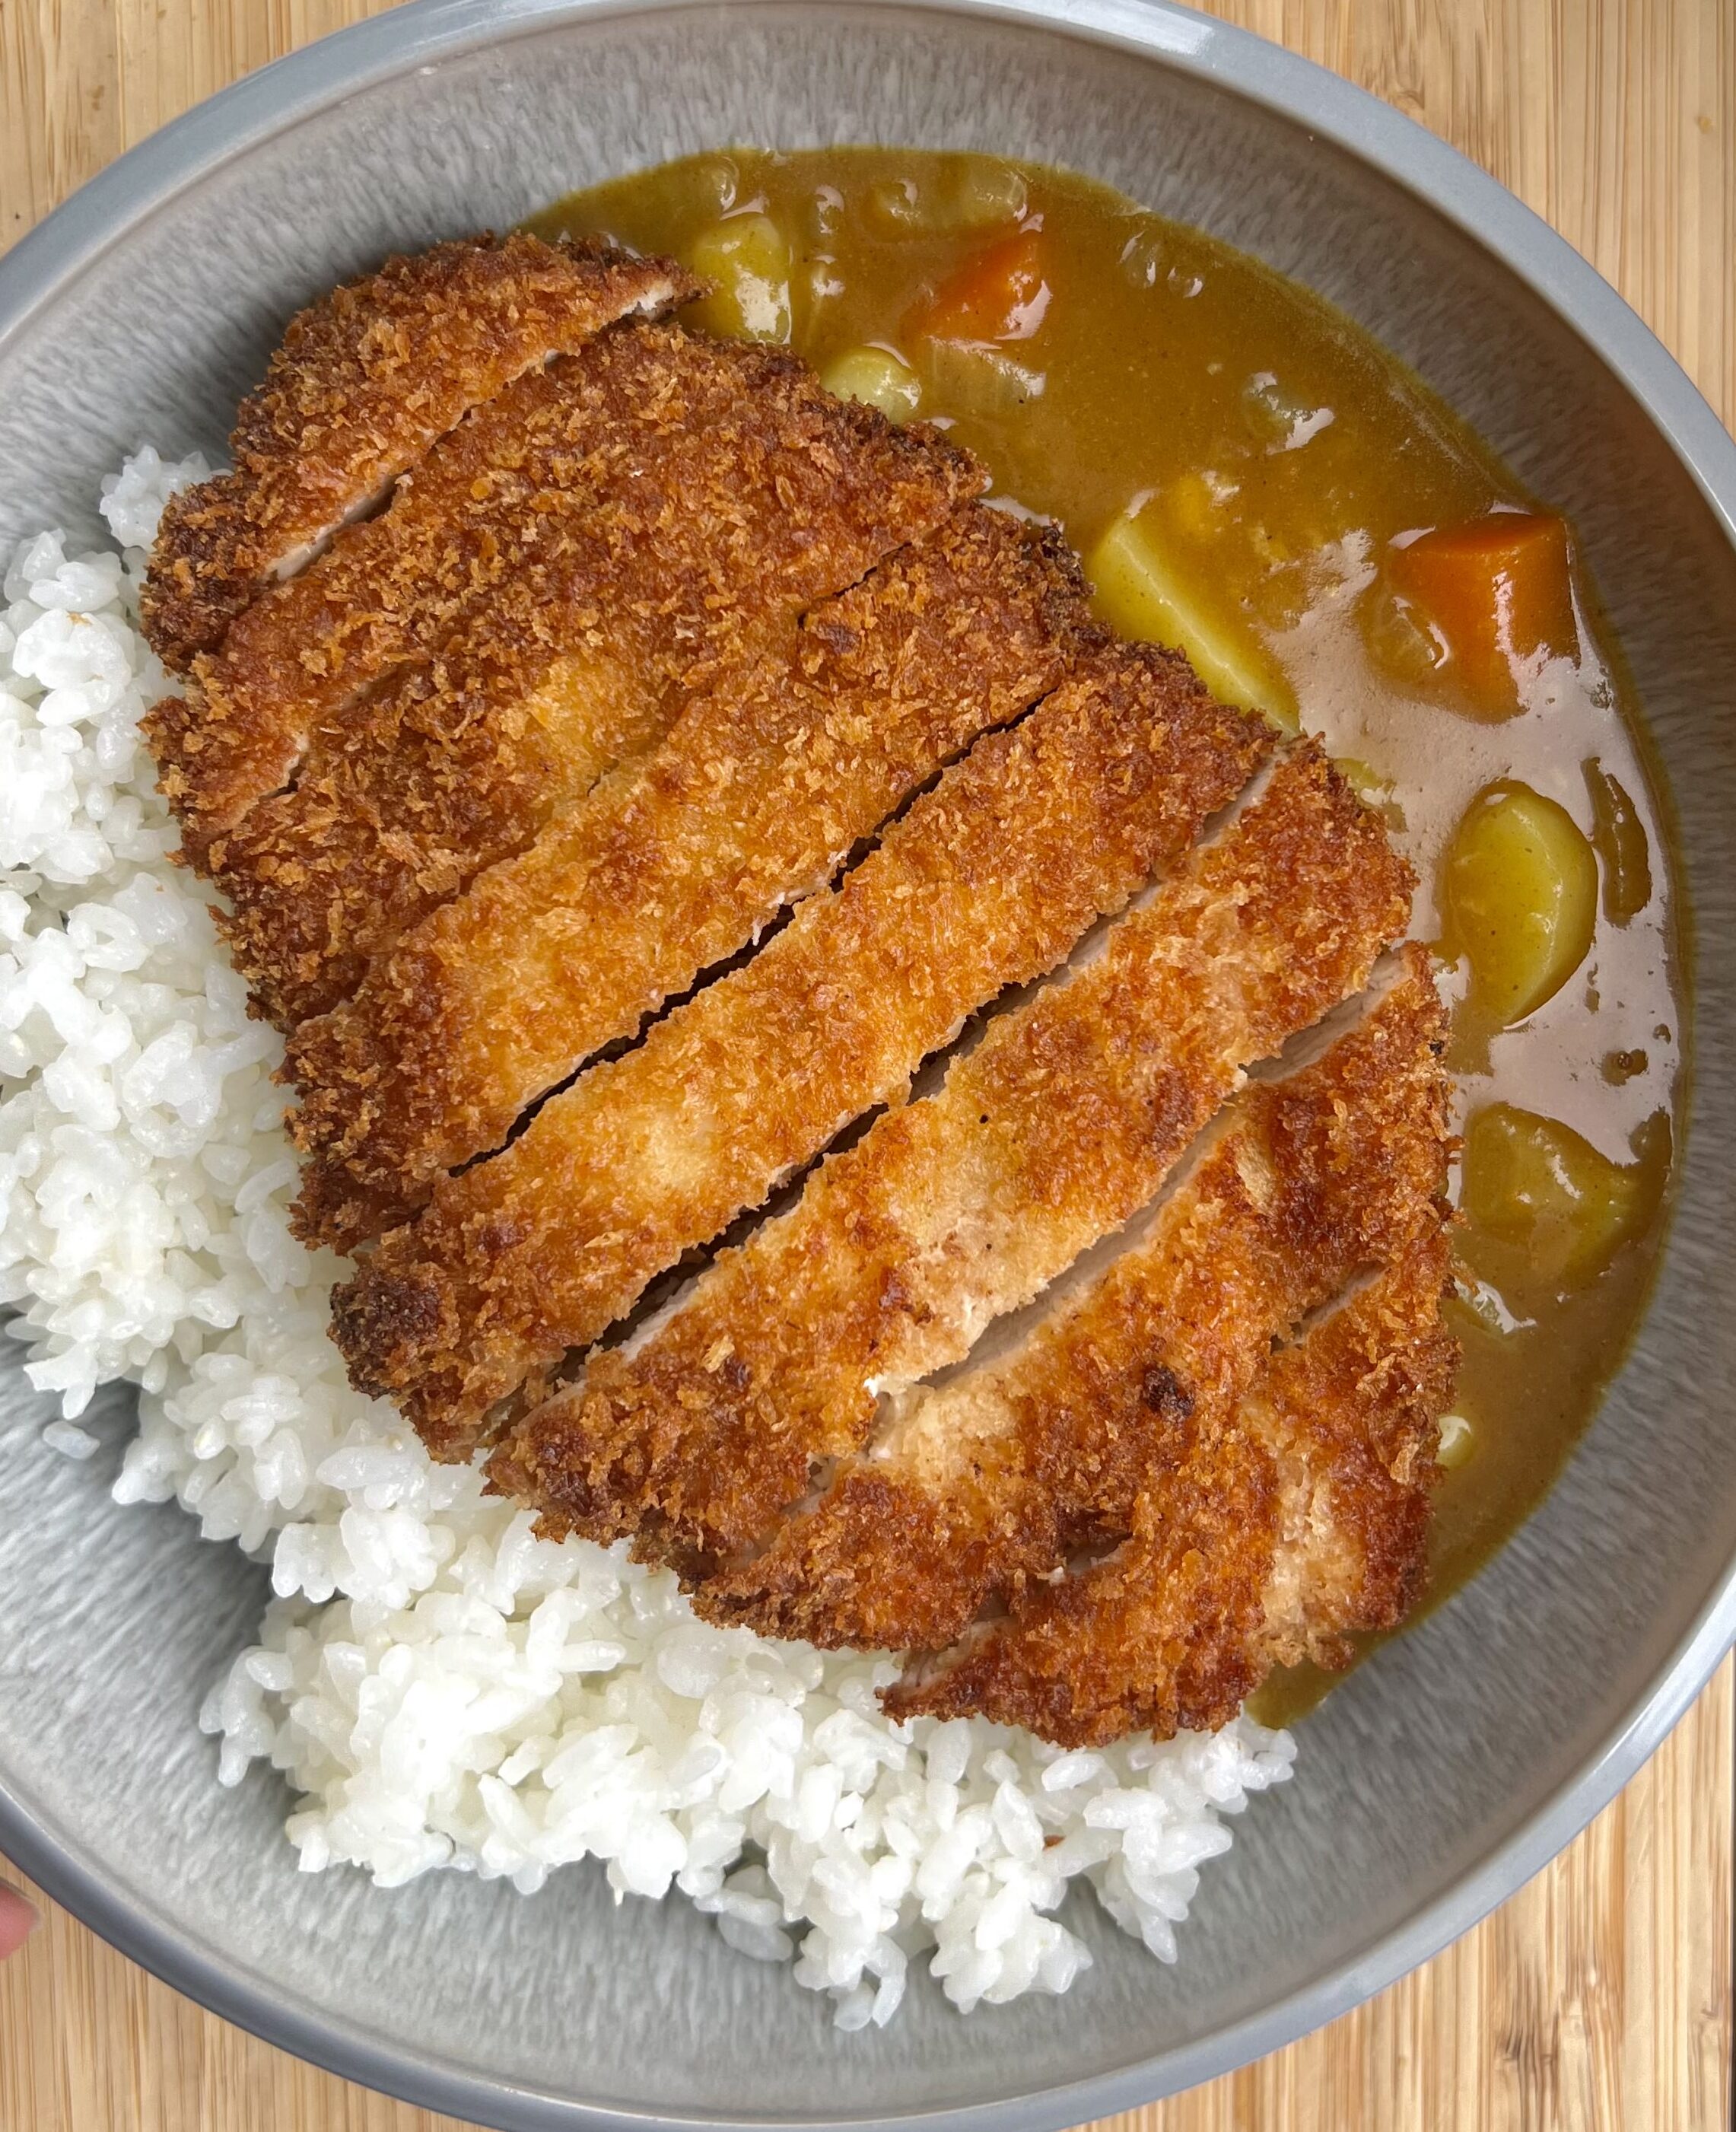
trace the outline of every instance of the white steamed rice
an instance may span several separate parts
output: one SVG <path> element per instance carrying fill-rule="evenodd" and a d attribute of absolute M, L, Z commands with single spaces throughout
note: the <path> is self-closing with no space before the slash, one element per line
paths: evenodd
<path fill-rule="evenodd" d="M 282 1128 L 276 1035 L 252 1020 L 197 882 L 169 862 L 175 837 L 136 725 L 168 681 L 135 625 L 143 557 L 165 497 L 208 469 L 142 450 L 105 484 L 102 510 L 121 552 L 70 556 L 55 532 L 22 544 L 4 578 L 0 649 L 0 1303 L 15 1305 L 31 1381 L 61 1401 L 47 1438 L 74 1457 L 98 1448 L 78 1419 L 99 1384 L 126 1377 L 141 1386 L 141 1419 L 114 1489 L 121 1501 L 180 1501 L 204 1534 L 270 1558 L 276 1599 L 204 1708 L 225 1784 L 264 1756 L 300 1794 L 286 1826 L 305 1870 L 359 1865 L 386 1887 L 438 1867 L 508 1877 L 529 1894 L 559 1866 L 594 1856 L 619 1896 L 683 1892 L 745 1955 L 794 1962 L 798 1982 L 832 1993 L 843 2028 L 890 2018 L 920 1956 L 960 2009 L 1068 1986 L 1091 1957 L 1052 1912 L 1081 1876 L 1115 1922 L 1169 1962 L 1203 1862 L 1230 1846 L 1225 1817 L 1291 1770 L 1292 1742 L 1244 1718 L 1217 1734 L 1069 1754 L 987 1722 L 889 1724 L 874 1700 L 892 1662 L 772 1642 L 697 1622 L 672 1580 L 583 1542 L 540 1543 L 526 1513 L 482 1496 L 474 1472 L 434 1465 L 391 1408 L 354 1394 L 325 1331 L 335 1258 L 306 1254 L 289 1233 L 296 1166 Z"/>

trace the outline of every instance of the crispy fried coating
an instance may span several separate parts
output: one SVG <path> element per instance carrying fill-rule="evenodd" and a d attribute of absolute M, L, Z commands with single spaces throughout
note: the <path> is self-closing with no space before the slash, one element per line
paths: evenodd
<path fill-rule="evenodd" d="M 559 554 L 569 523 L 634 478 L 642 451 L 659 458 L 685 434 L 745 413 L 757 380 L 730 355 L 674 329 L 621 326 L 599 335 L 583 352 L 525 375 L 439 440 L 378 516 L 342 530 L 326 552 L 296 578 L 270 588 L 234 622 L 220 651 L 195 659 L 185 698 L 159 703 L 146 723 L 165 791 L 180 819 L 184 849 L 202 871 L 213 839 L 233 829 L 257 801 L 290 785 L 315 733 L 341 742 L 346 715 L 396 670 L 427 658 L 466 615 Z"/>
<path fill-rule="evenodd" d="M 720 1259 L 652 1337 L 594 1359 L 582 1383 L 531 1412 L 490 1464 L 492 1480 L 540 1508 L 548 1530 L 635 1538 L 637 1553 L 700 1577 L 765 1539 L 821 1462 L 858 1450 L 874 1427 L 876 1386 L 913 1382 L 964 1357 L 983 1325 L 1022 1304 L 1153 1198 L 1169 1169 L 1238 1083 L 1244 1068 L 1362 987 L 1380 951 L 1405 927 L 1412 881 L 1380 828 L 1311 742 L 1292 750 L 1230 828 L 1111 929 L 1102 956 L 995 1021 L 934 1096 L 882 1118 L 856 1147 L 824 1164 L 795 1208 Z"/>
<path fill-rule="evenodd" d="M 238 617 L 219 655 L 197 660 L 186 695 L 157 705 L 146 727 L 191 862 L 215 876 L 242 914 L 231 934 L 238 960 L 280 1024 L 334 1004 L 359 977 L 367 958 L 484 865 L 525 847 L 556 802 L 627 752 L 655 742 L 688 689 L 706 686 L 720 660 L 748 652 L 813 602 L 833 595 L 983 485 L 981 469 L 920 425 L 899 431 L 872 410 L 832 399 L 786 351 L 712 342 L 675 325 L 621 324 L 508 388 L 438 444 L 380 516 L 346 530 L 319 562 Z"/>
<path fill-rule="evenodd" d="M 217 642 L 267 579 L 293 575 L 338 527 L 371 507 L 468 412 L 553 355 L 577 348 L 614 319 L 666 311 L 695 293 L 693 278 L 670 261 L 635 258 L 597 242 L 512 235 L 448 242 L 418 256 L 391 257 L 378 272 L 339 287 L 292 319 L 261 387 L 242 403 L 231 441 L 234 469 L 172 499 L 165 512 L 141 599 L 143 629 L 166 666 L 180 672 Z"/>
<path fill-rule="evenodd" d="M 1397 1627 L 1424 1597 L 1439 1422 L 1451 1401 L 1460 1361 L 1460 1346 L 1441 1318 L 1441 1304 L 1452 1288 L 1450 1256 L 1443 1231 L 1420 1242 L 1298 1342 L 1282 1352 L 1243 1407 L 1237 1423 L 1274 1462 L 1278 1493 L 1273 1557 L 1262 1597 L 1263 1619 L 1250 1668 L 1256 1683 L 1273 1667 L 1308 1661 L 1340 1671 L 1354 1657 L 1353 1636 Z"/>
<path fill-rule="evenodd" d="M 345 1249 L 382 1203 L 412 1210 L 440 1174 L 504 1140 L 523 1107 L 694 979 L 751 941 L 782 906 L 819 889 L 849 849 L 982 731 L 1008 723 L 1061 680 L 1067 650 L 1085 634 L 1082 580 L 1059 536 L 969 503 L 928 542 L 904 550 L 840 598 L 810 611 L 802 630 L 691 704 L 656 751 L 554 819 L 523 857 L 495 867 L 405 939 L 348 1004 L 291 1037 L 289 1068 L 303 1098 L 293 1129 L 309 1161 L 301 1202 L 309 1234 Z"/>
<path fill-rule="evenodd" d="M 1132 1730 L 1210 1729 L 1225 1722 L 1273 1664 L 1312 1654 L 1341 1664 L 1350 1630 L 1390 1625 L 1419 1593 L 1424 1573 L 1431 1433 L 1449 1396 L 1458 1353 L 1438 1314 L 1447 1282 L 1446 1088 L 1432 1053 L 1382 1088 L 1348 1089 L 1312 1116 L 1292 1097 L 1271 1116 L 1264 1160 L 1239 1166 L 1252 1200 L 1310 1165 L 1326 1188 L 1287 1223 L 1291 1235 L 1266 1255 L 1230 1245 L 1235 1275 L 1222 1301 L 1199 1278 L 1202 1252 L 1149 1270 L 1143 1311 L 1137 1263 L 1129 1268 L 1133 1336 L 1104 1355 L 1124 1414 L 1160 1390 L 1169 1429 L 1146 1432 L 1152 1448 L 1131 1503 L 1112 1501 L 1070 1572 L 1019 1575 L 1004 1586 L 1005 1611 L 970 1629 L 947 1652 L 914 1661 L 883 1699 L 894 1716 L 985 1714 L 1072 1747 L 1104 1744 Z M 1331 1286 L 1332 1201 L 1342 1205 L 1338 1284 L 1369 1259 L 1381 1270 L 1373 1284 L 1269 1362 L 1272 1326 L 1307 1302 L 1293 1269 L 1314 1254 L 1316 1278 Z"/>
<path fill-rule="evenodd" d="M 987 737 L 915 803 L 836 891 L 809 899 L 759 955 L 673 1012 L 635 1052 L 593 1068 L 544 1107 L 504 1152 L 442 1182 L 420 1219 L 387 1235 L 356 1279 L 333 1295 L 334 1332 L 357 1385 L 396 1398 L 437 1454 L 463 1454 L 493 1405 L 591 1341 L 663 1270 L 765 1198 L 866 1109 L 901 1098 L 916 1068 L 987 1000 L 1054 967 L 1093 919 L 1120 908 L 1149 876 L 1176 861 L 1271 746 L 1261 721 L 1216 704 L 1174 654 L 1107 643 L 1017 727 Z"/>
<path fill-rule="evenodd" d="M 1420 1240 L 1298 1344 L 1281 1352 L 1227 1427 L 1182 1422 L 1168 1461 L 1134 1504 L 1132 1534 L 1105 1558 L 1053 1583 L 1026 1582 L 1006 1618 L 981 1625 L 938 1664 L 914 1665 L 882 1698 L 894 1717 L 982 1715 L 1028 1727 L 1067 1747 L 1099 1746 L 1138 1728 L 1163 1737 L 1225 1724 L 1274 1665 L 1310 1657 L 1332 1668 L 1348 1664 L 1350 1634 L 1395 1626 L 1423 1591 L 1435 1426 L 1450 1397 L 1459 1353 L 1439 1314 L 1450 1263 L 1439 1232 Z"/>
<path fill-rule="evenodd" d="M 1104 1268 L 1051 1304 L 1005 1357 L 897 1400 L 870 1446 L 842 1461 L 817 1501 L 780 1525 L 765 1549 L 701 1586 L 695 1605 L 706 1617 L 832 1645 L 932 1651 L 954 1643 L 987 1606 L 1018 1607 L 1027 1586 L 1054 1577 L 1078 1552 L 1119 1544 L 1134 1529 L 1141 1498 L 1164 1481 L 1196 1437 L 1218 1430 L 1265 1370 L 1272 1347 L 1372 1261 L 1440 1237 L 1447 1142 L 1445 1078 L 1436 1057 L 1444 1019 L 1421 951 L 1364 1019 L 1319 1061 L 1283 1083 L 1256 1084 L 1222 1116 L 1185 1172 Z"/>

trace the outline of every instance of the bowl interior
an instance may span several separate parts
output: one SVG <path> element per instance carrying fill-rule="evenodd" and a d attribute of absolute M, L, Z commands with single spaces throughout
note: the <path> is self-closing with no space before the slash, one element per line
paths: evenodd
<path fill-rule="evenodd" d="M 1564 1481 L 1523 1534 L 1463 1595 L 1359 1673 L 1304 1727 L 1297 1780 L 1254 1806 L 1230 1858 L 1210 1869 L 1173 1973 L 1078 1904 L 1097 1966 L 1068 1997 L 958 2019 L 931 1988 L 914 1990 L 889 2032 L 840 2037 L 824 2003 L 733 1953 L 683 1904 L 613 1905 L 597 1873 L 569 1870 L 534 1899 L 448 1875 L 381 1894 L 353 1873 L 301 1877 L 280 1831 L 287 1795 L 265 1774 L 224 1793 L 195 1715 L 209 1682 L 254 1628 L 264 1575 L 232 1549 L 204 1546 L 178 1511 L 117 1510 L 105 1496 L 113 1457 L 74 1467 L 36 1441 L 46 1410 L 8 1359 L 0 1388 L 0 1783 L 138 1918 L 154 1921 L 158 1957 L 204 1957 L 273 2004 L 280 2038 L 469 2114 L 517 2124 L 568 2121 L 563 2102 L 661 2115 L 835 2122 L 1002 2105 L 1000 2121 L 1059 2124 L 1205 2076 L 1299 2026 L 1341 2008 L 1388 1971 L 1369 1951 L 1456 1889 L 1464 1923 L 1499 1890 L 1466 1892 L 1465 1876 L 1574 1779 L 1638 1708 L 1736 1554 L 1736 1484 L 1721 1390 L 1736 1375 L 1736 1318 L 1723 1179 L 1736 1145 L 1728 1049 L 1736 999 L 1736 561 L 1712 511 L 1624 386 L 1539 295 L 1406 187 L 1231 84 L 1234 57 L 1188 62 L 1189 22 L 1149 10 L 1177 53 L 1118 50 L 1053 25 L 911 7 L 751 4 L 530 18 L 493 41 L 391 73 L 210 168 L 0 343 L 0 542 L 50 522 L 89 532 L 98 477 L 138 441 L 218 450 L 232 409 L 293 307 L 386 251 L 516 218 L 577 185 L 703 146 L 876 141 L 989 149 L 1075 166 L 1254 252 L 1343 306 L 1407 360 L 1575 524 L 1649 715 L 1680 815 L 1681 859 L 1696 915 L 1699 1084 L 1674 1243 L 1640 1344 Z"/>

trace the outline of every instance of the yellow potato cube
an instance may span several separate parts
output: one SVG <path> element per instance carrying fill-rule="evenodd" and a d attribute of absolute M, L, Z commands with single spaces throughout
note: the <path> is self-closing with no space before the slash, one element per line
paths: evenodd
<path fill-rule="evenodd" d="M 1649 1150 L 1630 1164 L 1616 1164 L 1566 1124 L 1502 1102 L 1484 1107 L 1470 1119 L 1465 1138 L 1460 1204 L 1469 1228 L 1463 1246 L 1473 1265 L 1482 1262 L 1509 1296 L 1551 1292 L 1581 1285 L 1605 1269 L 1625 1241 L 1642 1227 L 1654 1209 L 1667 1165 L 1667 1145 Z"/>
<path fill-rule="evenodd" d="M 1261 712 L 1285 732 L 1299 730 L 1299 716 L 1293 693 L 1246 624 L 1213 611 L 1183 580 L 1140 515 L 1129 511 L 1116 520 L 1085 560 L 1104 617 L 1125 636 L 1168 645 L 1184 651 L 1206 685 L 1221 700 Z"/>
<path fill-rule="evenodd" d="M 915 372 L 896 355 L 883 348 L 866 345 L 846 349 L 821 372 L 821 382 L 833 394 L 874 406 L 894 422 L 906 421 L 917 413 L 922 397 L 922 386 Z"/>
<path fill-rule="evenodd" d="M 689 248 L 688 264 L 714 285 L 712 293 L 693 308 L 695 319 L 704 329 L 722 337 L 782 343 L 789 341 L 792 324 L 790 247 L 783 232 L 770 217 L 757 212 L 730 216 L 700 233 Z"/>
<path fill-rule="evenodd" d="M 1598 901 L 1598 869 L 1592 848 L 1564 808 L 1520 782 L 1503 780 L 1484 789 L 1466 810 L 1446 856 L 1440 891 L 1447 949 L 1470 961 L 1472 1011 L 1498 1028 L 1520 1022 L 1552 997 L 1581 965 L 1591 947 Z"/>
<path fill-rule="evenodd" d="M 910 234 L 926 229 L 929 225 L 928 211 L 914 180 L 904 178 L 881 180 L 870 187 L 866 199 L 869 218 L 885 232 L 895 235 Z"/>

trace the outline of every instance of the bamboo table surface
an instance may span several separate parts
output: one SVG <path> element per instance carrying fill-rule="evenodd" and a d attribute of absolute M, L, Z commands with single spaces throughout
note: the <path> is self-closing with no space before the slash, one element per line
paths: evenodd
<path fill-rule="evenodd" d="M 1542 1875 L 1456 1946 L 1358 2012 L 1235 2076 L 1113 2122 L 1114 2132 L 1724 2132 L 1730 2125 L 1734 1663 L 1729 1660 L 1674 1736 L 1617 1802 Z M 1669 345 L 1729 425 L 1736 418 L 1736 0 L 1207 0 L 1211 10 L 1333 66 L 1446 137 L 1543 214 L 1619 288 Z M 51 1908 L 46 1928 L 0 1975 L 0 2132 L 459 2132 L 455 2125 L 302 2066 L 184 2000 Z M 109 159 L 235 76 L 369 11 L 368 0 L 0 0 L 0 246 L 12 240 Z"/>

